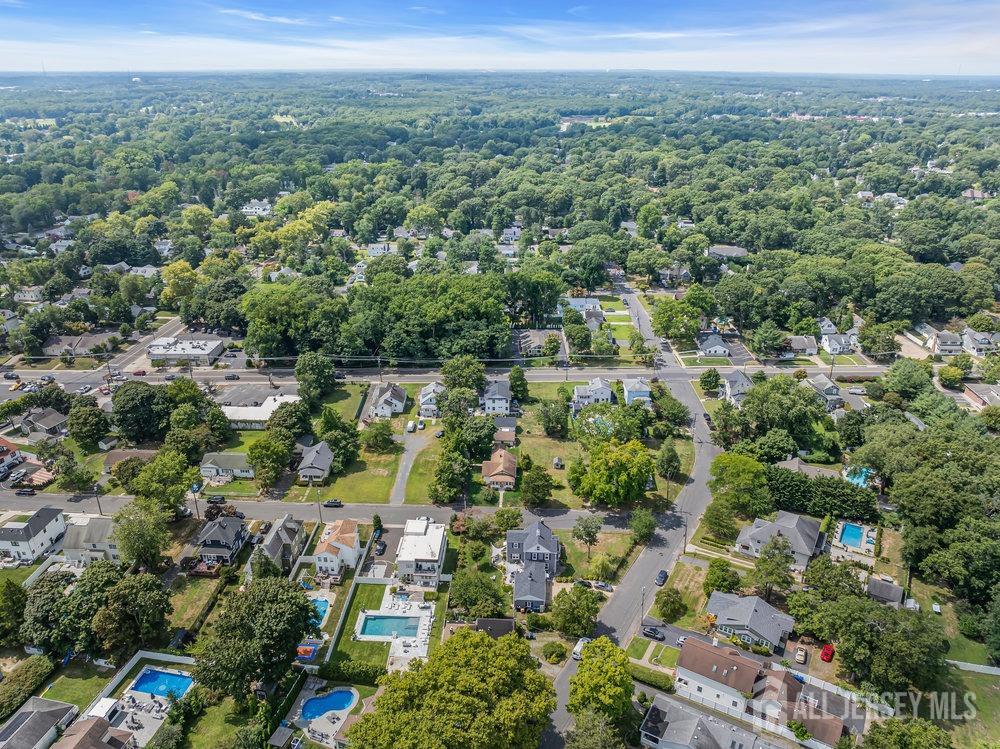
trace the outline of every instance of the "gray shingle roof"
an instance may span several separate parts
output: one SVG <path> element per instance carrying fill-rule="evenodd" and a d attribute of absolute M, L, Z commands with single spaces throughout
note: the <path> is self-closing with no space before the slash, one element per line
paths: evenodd
<path fill-rule="evenodd" d="M 533 523 L 524 529 L 515 529 L 507 532 L 507 544 L 516 543 L 522 544 L 522 553 L 539 552 L 544 552 L 552 554 L 557 554 L 559 550 L 559 542 L 551 530 L 544 522 L 539 520 Z"/>
<path fill-rule="evenodd" d="M 867 591 L 869 596 L 875 600 L 884 603 L 897 606 L 902 604 L 904 597 L 904 589 L 896 584 L 873 577 L 869 577 L 867 585 Z"/>
<path fill-rule="evenodd" d="M 314 445 L 303 450 L 303 456 L 298 468 L 299 471 L 306 469 L 313 469 L 325 472 L 330 470 L 333 459 L 333 453 L 326 441 L 322 441 Z"/>
<path fill-rule="evenodd" d="M 485 399 L 510 399 L 511 393 L 509 382 L 506 380 L 490 381 L 485 388 Z"/>
<path fill-rule="evenodd" d="M 514 576 L 513 583 L 513 597 L 515 601 L 537 601 L 545 604 L 547 591 L 546 574 L 543 562 L 528 562 L 521 571 Z"/>
<path fill-rule="evenodd" d="M 222 517 L 210 522 L 204 528 L 198 539 L 198 545 L 203 546 L 210 544 L 216 546 L 224 546 L 228 548 L 234 548 L 239 537 L 243 533 L 244 524 L 242 520 L 234 517 Z"/>
<path fill-rule="evenodd" d="M 757 596 L 741 596 L 714 590 L 707 604 L 707 611 L 716 616 L 716 625 L 744 627 L 756 633 L 773 644 L 780 643 L 784 636 L 791 632 L 794 625 L 794 618 L 781 612 Z"/>
<path fill-rule="evenodd" d="M 0 746 L 4 749 L 36 749 L 51 730 L 68 720 L 78 710 L 75 706 L 67 703 L 38 697 L 30 697 L 22 706 L 0 729 Z"/>
<path fill-rule="evenodd" d="M 777 749 L 777 745 L 771 743 L 745 729 L 716 716 L 703 713 L 693 706 L 663 694 L 656 694 L 653 703 L 646 714 L 641 726 L 642 733 L 657 737 L 662 746 L 688 747 L 692 749 L 730 749 L 738 746 L 744 749 Z"/>
<path fill-rule="evenodd" d="M 249 469 L 246 453 L 238 452 L 214 452 L 210 453 L 206 453 L 200 466 L 204 467 L 210 465 L 215 466 L 221 469 L 240 470 L 245 470 Z"/>
<path fill-rule="evenodd" d="M 774 522 L 757 518 L 753 524 L 742 529 L 736 543 L 750 545 L 751 540 L 764 544 L 776 535 L 782 535 L 789 540 L 792 550 L 798 557 L 808 559 L 815 551 L 820 536 L 819 521 L 787 511 L 779 511 Z"/>
<path fill-rule="evenodd" d="M 62 512 L 58 508 L 46 506 L 34 512 L 21 528 L 0 527 L 0 540 L 11 541 L 29 541 L 41 533 L 48 524 Z"/>
<path fill-rule="evenodd" d="M 113 518 L 108 517 L 90 517 L 85 524 L 72 523 L 68 524 L 62 546 L 63 550 L 70 550 L 85 549 L 91 544 L 101 544 L 106 543 L 111 539 L 114 528 Z"/>

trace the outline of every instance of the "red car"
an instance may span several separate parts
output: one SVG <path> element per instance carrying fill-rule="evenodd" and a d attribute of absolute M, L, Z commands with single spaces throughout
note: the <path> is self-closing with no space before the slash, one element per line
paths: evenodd
<path fill-rule="evenodd" d="M 821 651 L 820 657 L 822 661 L 827 662 L 831 662 L 834 656 L 835 650 L 833 645 L 828 643 L 829 644 L 824 645 Z"/>
<path fill-rule="evenodd" d="M 146 376 L 147 373 L 146 370 L 139 369 L 141 370 L 135 370 L 133 373 L 134 376 Z"/>

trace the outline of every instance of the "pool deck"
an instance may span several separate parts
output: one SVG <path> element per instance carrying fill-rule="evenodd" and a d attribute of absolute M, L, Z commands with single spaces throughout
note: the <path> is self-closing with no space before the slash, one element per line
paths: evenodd
<path fill-rule="evenodd" d="M 363 610 L 358 617 L 352 639 L 364 641 L 379 641 L 389 643 L 390 649 L 387 667 L 389 671 L 405 670 L 413 658 L 427 658 L 431 630 L 434 618 L 434 605 L 422 601 L 422 593 L 404 593 L 405 598 L 391 592 L 390 588 L 386 587 L 380 607 L 376 610 Z M 418 631 L 415 636 L 379 635 L 364 634 L 362 630 L 367 616 L 411 617 L 419 618 Z"/>
<path fill-rule="evenodd" d="M 158 666 L 151 666 L 143 669 L 132 681 L 120 699 L 109 698 L 108 702 L 114 702 L 114 708 L 108 708 L 102 705 L 101 717 L 112 715 L 111 723 L 113 727 L 125 729 L 133 733 L 139 746 L 144 746 L 149 743 L 165 721 L 172 701 L 165 697 L 155 696 L 148 692 L 137 691 L 133 688 L 145 672 L 151 670 L 190 676 L 186 671 Z M 98 714 L 92 710 L 90 714 Z"/>
<path fill-rule="evenodd" d="M 328 604 L 321 621 L 319 623 L 319 627 L 321 628 L 326 625 L 333 606 L 335 595 L 331 596 L 327 591 L 321 590 L 311 590 L 306 593 L 308 598 L 311 600 L 325 600 Z"/>
<path fill-rule="evenodd" d="M 310 741 L 324 746 L 333 747 L 337 746 L 335 739 L 343 724 L 360 698 L 360 694 L 353 687 L 339 686 L 332 688 L 341 689 L 348 689 L 354 694 L 354 700 L 351 705 L 343 710 L 333 710 L 311 720 L 302 717 L 302 707 L 306 701 L 328 691 L 328 681 L 316 677 L 308 677 L 286 717 L 288 722 L 305 731 Z"/>
<path fill-rule="evenodd" d="M 830 551 L 833 561 L 852 561 L 859 562 L 869 567 L 874 565 L 874 541 L 877 530 L 874 526 L 853 522 L 849 524 L 861 527 L 861 539 L 860 546 L 854 547 L 841 540 L 848 521 L 839 521 L 832 537 Z"/>

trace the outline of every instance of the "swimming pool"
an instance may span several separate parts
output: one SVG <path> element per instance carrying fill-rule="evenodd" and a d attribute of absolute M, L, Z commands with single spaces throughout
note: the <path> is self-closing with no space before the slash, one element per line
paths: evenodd
<path fill-rule="evenodd" d="M 415 637 L 419 631 L 420 617 L 381 615 L 366 615 L 360 631 L 361 635 L 382 636 L 390 636 L 394 634 L 405 637 Z"/>
<path fill-rule="evenodd" d="M 848 472 L 847 479 L 850 483 L 862 488 L 868 488 L 868 480 L 872 473 L 871 469 L 867 467 L 861 467 Z"/>
<path fill-rule="evenodd" d="M 165 671 L 153 668 L 146 668 L 133 684 L 132 691 L 144 694 L 153 694 L 159 697 L 165 697 L 170 696 L 177 700 L 183 697 L 193 683 L 193 679 L 190 675 Z"/>
<path fill-rule="evenodd" d="M 316 614 L 313 620 L 317 625 L 321 625 L 328 611 L 330 604 L 328 600 L 321 598 L 312 598 L 312 604 Z"/>
<path fill-rule="evenodd" d="M 840 537 L 840 542 L 845 545 L 854 548 L 861 548 L 863 535 L 863 527 L 854 523 L 845 522 L 842 529 Z"/>
<path fill-rule="evenodd" d="M 352 690 L 343 688 L 336 688 L 322 695 L 310 698 L 303 703 L 301 713 L 302 719 L 313 720 L 331 711 L 345 711 L 354 705 L 356 698 Z"/>

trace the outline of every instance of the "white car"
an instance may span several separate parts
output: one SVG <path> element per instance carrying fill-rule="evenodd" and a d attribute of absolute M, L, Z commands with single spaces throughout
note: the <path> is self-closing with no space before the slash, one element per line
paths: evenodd
<path fill-rule="evenodd" d="M 572 658 L 575 660 L 582 660 L 582 654 L 585 646 L 592 641 L 591 638 L 584 637 L 579 639 L 572 652 Z"/>
<path fill-rule="evenodd" d="M 848 394 L 862 396 L 867 394 L 867 391 L 863 388 L 853 387 L 855 388 L 848 388 Z"/>
<path fill-rule="evenodd" d="M 415 519 L 419 521 L 424 521 L 430 524 L 434 522 L 433 518 L 429 516 L 419 516 Z"/>

